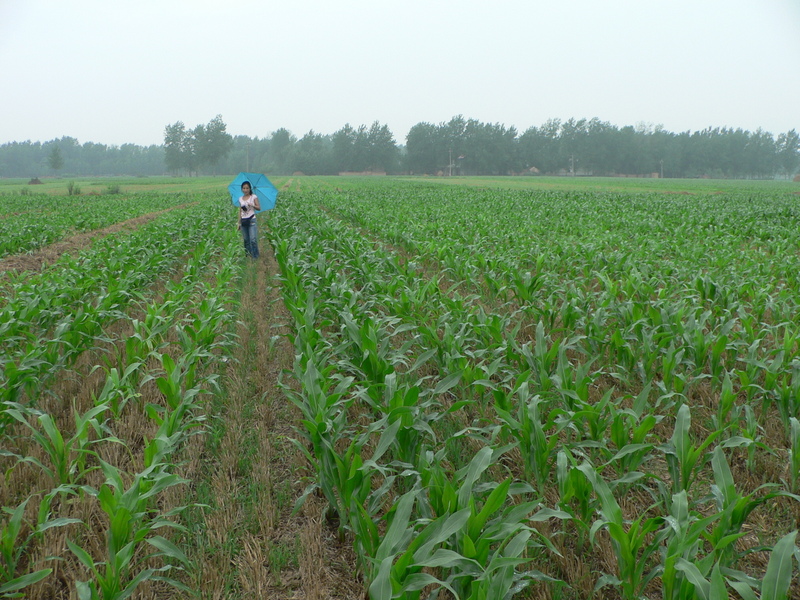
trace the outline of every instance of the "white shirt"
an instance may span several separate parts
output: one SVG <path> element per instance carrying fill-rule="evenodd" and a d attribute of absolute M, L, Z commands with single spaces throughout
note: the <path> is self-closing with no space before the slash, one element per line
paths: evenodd
<path fill-rule="evenodd" d="M 255 201 L 257 197 L 255 194 L 251 194 L 246 200 L 244 196 L 239 197 L 240 206 L 244 207 L 240 215 L 241 218 L 249 218 L 255 216 L 255 211 L 254 207 Z"/>

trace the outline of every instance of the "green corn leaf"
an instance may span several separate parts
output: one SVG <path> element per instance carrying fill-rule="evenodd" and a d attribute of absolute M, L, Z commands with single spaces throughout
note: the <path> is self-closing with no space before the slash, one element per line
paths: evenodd
<path fill-rule="evenodd" d="M 172 542 L 161 536 L 155 536 L 145 540 L 151 545 L 160 551 L 164 555 L 177 560 L 185 565 L 190 563 L 185 554 Z"/>
<path fill-rule="evenodd" d="M 523 553 L 527 547 L 528 540 L 530 539 L 531 533 L 530 531 L 522 531 L 511 540 L 502 551 L 503 556 L 512 558 L 517 557 Z"/>
<path fill-rule="evenodd" d="M 609 574 L 605 574 L 599 578 L 595 585 L 594 590 L 596 592 L 602 588 L 609 585 L 614 586 L 618 586 L 622 584 L 621 580 L 617 577 L 613 575 Z"/>
<path fill-rule="evenodd" d="M 380 564 L 377 575 L 368 588 L 370 600 L 391 600 L 393 597 L 391 577 L 392 565 L 394 555 L 384 557 Z"/>
<path fill-rule="evenodd" d="M 426 561 L 430 557 L 434 547 L 444 542 L 463 529 L 471 516 L 471 512 L 468 507 L 451 514 L 444 515 L 426 527 L 413 541 L 409 547 L 408 552 L 413 553 L 413 561 L 419 563 Z"/>
<path fill-rule="evenodd" d="M 93 584 L 89 582 L 76 581 L 76 587 L 79 599 L 80 600 L 92 600 L 99 599 L 99 595 L 95 593 Z"/>
<path fill-rule="evenodd" d="M 468 570 L 483 571 L 479 563 L 456 552 L 445 548 L 440 548 L 427 560 L 416 564 L 423 566 L 433 568 L 441 567 L 445 568 L 458 567 Z"/>
<path fill-rule="evenodd" d="M 490 516 L 502 507 L 506 500 L 508 492 L 511 482 L 511 478 L 509 477 L 494 489 L 487 498 L 482 509 L 471 521 L 469 534 L 472 538 L 477 539 Z"/>
<path fill-rule="evenodd" d="M 761 600 L 784 600 L 791 582 L 792 568 L 792 558 L 797 549 L 795 543 L 797 531 L 793 531 L 781 538 L 775 545 L 772 551 L 762 585 Z"/>
<path fill-rule="evenodd" d="M 151 569 L 146 569 L 138 573 L 134 578 L 115 598 L 115 600 L 125 600 L 131 596 L 139 585 L 144 581 L 150 579 L 155 572 L 155 569 L 149 568 Z"/>
<path fill-rule="evenodd" d="M 89 554 L 82 548 L 73 542 L 67 538 L 67 543 L 69 548 L 82 564 L 96 574 L 96 569 L 95 564 L 93 560 Z"/>
<path fill-rule="evenodd" d="M 49 576 L 53 569 L 43 569 L 38 571 L 21 576 L 10 580 L 4 583 L 0 584 L 0 594 L 4 595 L 21 590 Z"/>
<path fill-rule="evenodd" d="M 758 598 L 754 591 L 752 587 L 745 582 L 739 581 L 728 580 L 728 584 L 741 596 L 742 600 L 758 600 Z"/>
<path fill-rule="evenodd" d="M 482 447 L 467 467 L 465 476 L 462 484 L 458 492 L 458 506 L 462 508 L 468 506 L 469 501 L 472 496 L 472 489 L 474 484 L 491 463 L 492 455 L 492 447 Z"/>
<path fill-rule="evenodd" d="M 709 600 L 710 587 L 710 583 L 702 574 L 696 565 L 680 557 L 676 562 L 675 569 L 685 573 L 687 580 L 695 586 L 695 592 L 698 600 Z"/>
<path fill-rule="evenodd" d="M 447 391 L 459 383 L 464 373 L 460 371 L 451 374 L 446 377 L 439 382 L 434 389 L 433 395 L 438 395 L 443 393 Z"/>
<path fill-rule="evenodd" d="M 601 501 L 603 515 L 606 520 L 618 524 L 622 524 L 622 512 L 608 485 L 596 472 L 590 463 L 584 462 L 576 468 L 582 471 L 590 482 Z"/>
<path fill-rule="evenodd" d="M 418 573 L 408 576 L 402 584 L 402 592 L 416 591 L 420 590 L 429 585 L 434 585 L 446 588 L 456 595 L 452 588 L 446 583 L 427 573 Z"/>
<path fill-rule="evenodd" d="M 462 549 L 464 557 L 468 558 L 473 559 L 477 558 L 477 551 L 474 543 L 469 534 L 465 534 L 462 539 Z"/>
<path fill-rule="evenodd" d="M 396 506 L 391 525 L 387 531 L 379 548 L 376 559 L 382 562 L 390 556 L 394 557 L 399 550 L 402 542 L 405 537 L 409 527 L 410 517 L 416 498 L 417 492 L 414 490 L 402 495 Z"/>
<path fill-rule="evenodd" d="M 721 572 L 719 564 L 715 564 L 711 574 L 710 585 L 709 600 L 729 600 L 729 595 L 726 586 L 725 580 Z"/>

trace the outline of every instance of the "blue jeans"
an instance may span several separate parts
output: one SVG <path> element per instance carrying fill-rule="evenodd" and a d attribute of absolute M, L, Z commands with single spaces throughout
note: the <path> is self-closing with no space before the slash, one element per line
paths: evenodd
<path fill-rule="evenodd" d="M 241 228 L 242 236 L 243 234 L 244 245 L 247 255 L 254 259 L 259 257 L 257 224 L 255 218 L 249 220 L 249 225 L 242 224 Z"/>

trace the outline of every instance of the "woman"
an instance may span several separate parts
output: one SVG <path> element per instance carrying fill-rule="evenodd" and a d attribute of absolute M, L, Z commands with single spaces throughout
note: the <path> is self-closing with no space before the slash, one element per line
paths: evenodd
<path fill-rule="evenodd" d="M 249 181 L 244 181 L 241 185 L 242 195 L 239 199 L 240 210 L 239 227 L 243 236 L 245 249 L 248 255 L 255 260 L 259 257 L 256 216 L 254 212 L 261 209 L 260 202 L 257 196 L 252 193 L 252 187 Z"/>

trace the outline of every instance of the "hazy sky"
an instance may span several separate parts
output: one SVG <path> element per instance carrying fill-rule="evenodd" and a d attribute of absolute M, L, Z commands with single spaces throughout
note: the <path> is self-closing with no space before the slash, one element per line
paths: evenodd
<path fill-rule="evenodd" d="M 264 137 L 283 126 L 300 138 L 310 130 L 329 135 L 347 124 L 387 124 L 401 144 L 411 126 L 422 121 L 440 123 L 456 115 L 516 127 L 520 133 L 551 118 L 598 118 L 616 125 L 659 124 L 674 132 L 722 126 L 754 130 L 760 127 L 775 134 L 800 128 L 800 0 L 295 0 L 0 0 L 0 142 L 48 140 L 68 135 L 82 142 L 162 144 L 165 125 L 181 120 L 190 128 L 221 114 L 230 134 Z"/>

